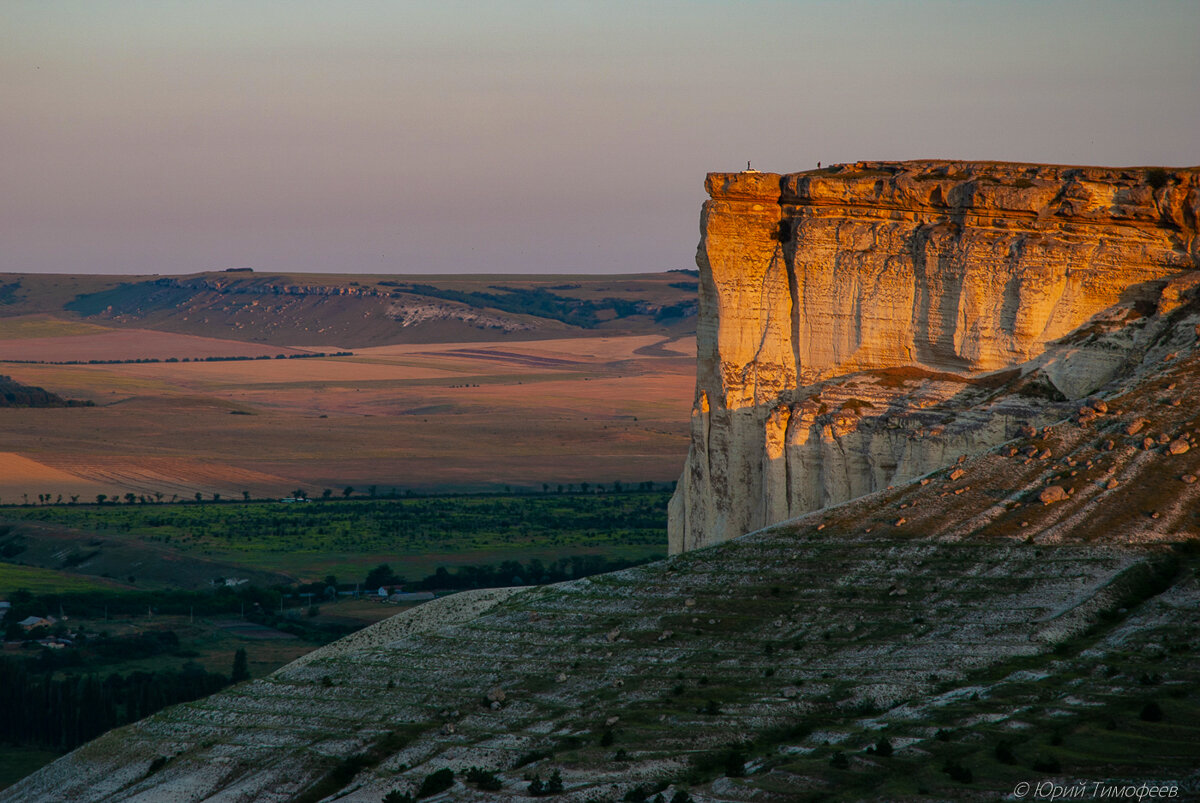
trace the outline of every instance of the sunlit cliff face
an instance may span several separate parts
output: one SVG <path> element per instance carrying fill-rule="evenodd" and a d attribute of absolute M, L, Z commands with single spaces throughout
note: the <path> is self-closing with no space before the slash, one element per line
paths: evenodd
<path fill-rule="evenodd" d="M 1145 312 L 1135 302 L 1152 303 L 1162 289 L 1161 280 L 1200 266 L 1200 247 L 1195 236 L 1200 198 L 1198 170 L 1120 169 L 929 161 L 857 164 L 795 174 L 711 174 L 701 222 L 699 360 L 691 453 L 672 507 L 671 550 L 676 551 L 709 544 L 927 472 L 958 455 L 1002 442 L 1020 425 L 1053 413 L 1034 405 L 980 411 L 935 435 L 917 410 L 959 411 L 983 401 L 963 395 L 962 379 L 1041 361 L 1055 394 L 1076 397 L 1100 388 L 1120 367 L 1120 358 L 1048 356 L 1051 345 L 1105 311 L 1129 320 Z M 917 398 L 897 380 L 866 382 L 855 393 L 845 393 L 849 374 L 902 368 L 917 372 L 924 388 Z"/>

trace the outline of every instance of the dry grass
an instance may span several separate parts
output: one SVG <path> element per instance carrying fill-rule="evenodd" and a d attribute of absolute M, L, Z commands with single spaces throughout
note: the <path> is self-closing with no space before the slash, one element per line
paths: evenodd
<path fill-rule="evenodd" d="M 47 315 L 40 314 L 0 319 L 0 341 L 19 339 L 58 338 L 67 336 L 96 335 L 112 332 L 112 329 L 84 322 L 64 320 Z"/>
<path fill-rule="evenodd" d="M 300 353 L 298 349 L 249 343 L 239 341 L 137 329 L 114 330 L 88 324 L 47 319 L 14 319 L 0 329 L 0 360 L 35 360 L 44 361 L 149 359 L 190 358 L 274 355 L 282 353 Z M 18 325 L 13 321 L 26 321 Z"/>
<path fill-rule="evenodd" d="M 671 343 L 683 356 L 647 356 L 636 351 L 663 341 L 658 335 L 516 342 L 397 345 L 359 350 L 354 357 L 236 362 L 65 366 L 0 363 L 0 373 L 75 398 L 95 400 L 96 408 L 5 411 L 7 464 L 0 464 L 0 502 L 19 501 L 21 494 L 176 494 L 279 496 L 299 486 L 317 494 L 324 488 L 491 488 L 576 482 L 665 481 L 676 478 L 687 450 L 688 416 L 694 388 L 694 347 L 691 340 Z M 156 333 L 152 336 L 195 343 L 204 339 Z"/>

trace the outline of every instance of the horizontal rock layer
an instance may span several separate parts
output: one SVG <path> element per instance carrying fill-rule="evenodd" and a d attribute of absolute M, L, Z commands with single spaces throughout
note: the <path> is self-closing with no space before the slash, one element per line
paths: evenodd
<path fill-rule="evenodd" d="M 672 509 L 670 544 L 672 552 L 703 546 L 930 471 L 961 452 L 979 451 L 1011 437 L 1021 424 L 1042 424 L 1062 414 L 1027 392 L 1019 402 L 979 409 L 981 394 L 942 392 L 937 413 L 950 422 L 944 437 L 913 443 L 914 423 L 911 387 L 876 382 L 867 395 L 848 398 L 857 414 L 869 409 L 870 426 L 843 426 L 819 416 L 821 395 L 849 374 L 899 368 L 915 369 L 913 382 L 933 374 L 964 378 L 1021 366 L 1020 376 L 1041 371 L 1053 399 L 1076 398 L 1104 386 L 1120 369 L 1132 342 L 1081 352 L 1063 339 L 1103 312 L 1106 334 L 1165 305 L 1169 279 L 1200 267 L 1200 169 L 1066 167 L 978 162 L 861 162 L 790 175 L 752 172 L 708 175 L 699 251 L 701 319 L 698 326 L 698 374 L 691 450 Z"/>

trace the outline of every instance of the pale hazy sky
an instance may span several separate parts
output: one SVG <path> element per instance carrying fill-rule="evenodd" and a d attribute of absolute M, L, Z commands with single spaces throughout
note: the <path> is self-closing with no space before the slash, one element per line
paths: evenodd
<path fill-rule="evenodd" d="M 705 172 L 745 167 L 784 172 L 840 161 L 941 157 L 1122 165 L 1200 163 L 1200 7 L 1198 0 L 861 2 L 568 1 L 448 2 L 189 0 L 0 0 L 0 271 L 180 273 L 241 265 L 273 270 L 391 272 L 636 272 L 693 266 Z"/>

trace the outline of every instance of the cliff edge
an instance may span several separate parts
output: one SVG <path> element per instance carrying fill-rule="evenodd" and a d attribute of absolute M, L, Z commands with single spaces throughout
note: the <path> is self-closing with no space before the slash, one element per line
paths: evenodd
<path fill-rule="evenodd" d="M 1096 392 L 1136 364 L 1155 337 L 1147 317 L 1169 308 L 1200 264 L 1200 168 L 1110 168 L 943 161 L 861 162 L 788 175 L 754 172 L 709 174 L 701 222 L 697 384 L 689 455 L 671 510 L 671 553 L 716 543 L 788 518 L 902 482 L 1014 437 L 1021 429 L 1058 420 L 1071 408 L 1068 403 Z"/>

